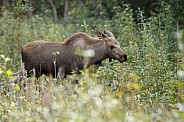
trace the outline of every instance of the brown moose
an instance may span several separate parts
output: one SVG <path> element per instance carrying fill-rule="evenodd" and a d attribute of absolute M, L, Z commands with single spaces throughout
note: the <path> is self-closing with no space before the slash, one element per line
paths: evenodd
<path fill-rule="evenodd" d="M 117 60 L 122 63 L 126 61 L 127 61 L 127 56 L 123 51 L 113 35 L 112 32 L 105 30 L 102 32 L 96 29 L 96 35 L 99 37 L 97 38 L 92 37 L 85 33 L 81 32 L 75 34 L 70 37 L 64 41 L 59 43 L 55 42 L 48 42 L 40 40 L 36 41 L 28 42 L 23 48 L 21 54 L 22 52 L 22 61 L 24 64 L 28 74 L 29 77 L 34 68 L 35 70 L 36 76 L 37 78 L 43 74 L 47 75 L 51 75 L 54 77 L 66 78 L 66 75 L 73 73 L 71 72 L 79 73 L 79 70 L 83 69 L 84 67 L 88 67 L 92 65 L 94 65 L 99 66 L 103 60 L 108 58 Z M 89 53 L 89 55 L 84 56 L 85 52 Z"/>

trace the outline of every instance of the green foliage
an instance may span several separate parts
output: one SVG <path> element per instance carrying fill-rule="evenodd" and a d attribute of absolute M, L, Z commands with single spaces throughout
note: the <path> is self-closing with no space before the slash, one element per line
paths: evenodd
<path fill-rule="evenodd" d="M 134 121 L 182 121 L 184 118 L 184 83 L 183 81 L 184 73 L 183 56 L 184 58 L 183 39 L 184 31 L 173 26 L 174 19 L 169 6 L 165 6 L 161 9 L 159 14 L 154 14 L 149 18 L 145 19 L 143 11 L 139 10 L 137 16 L 139 21 L 135 24 L 132 9 L 128 6 L 123 10 L 117 7 L 110 11 L 117 13 L 110 20 L 105 17 L 103 19 L 90 16 L 90 12 L 86 6 L 77 6 L 70 14 L 69 22 L 58 24 L 52 24 L 51 19 L 42 15 L 34 15 L 30 17 L 26 17 L 23 13 L 20 17 L 17 11 L 13 10 L 13 12 L 4 8 L 2 10 L 2 16 L 0 19 L 0 46 L 0 111 L 0 120 L 5 121 Z M 23 45 L 32 40 L 43 40 L 55 42 L 64 40 L 74 33 L 80 31 L 84 31 L 92 35 L 95 28 L 108 29 L 112 31 L 117 39 L 121 44 L 123 49 L 128 55 L 128 61 L 123 64 L 113 60 L 112 62 L 104 61 L 103 64 L 96 73 L 92 73 L 87 69 L 83 70 L 80 76 L 71 75 L 62 80 L 58 80 L 43 76 L 38 79 L 33 77 L 27 78 L 23 74 L 15 84 L 16 78 L 10 75 L 13 71 L 17 71 L 20 67 L 20 61 L 21 57 L 20 52 Z M 26 11 L 18 4 L 16 9 L 20 12 Z M 103 6 L 99 3 L 96 10 L 102 10 Z M 80 84 L 72 83 L 76 78 Z M 104 13 L 100 13 L 103 17 L 106 13 L 104 9 Z M 88 1 L 88 4 L 97 4 Z M 57 51 L 52 54 L 57 56 Z M 115 7 L 116 4 L 111 1 Z M 110 7 L 109 3 L 106 8 Z M 83 53 L 86 53 L 79 51 L 80 54 Z"/>

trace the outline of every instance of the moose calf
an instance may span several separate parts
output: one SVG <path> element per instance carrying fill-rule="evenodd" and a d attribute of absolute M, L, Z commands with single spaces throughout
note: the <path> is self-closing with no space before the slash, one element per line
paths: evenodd
<path fill-rule="evenodd" d="M 96 29 L 95 31 L 98 38 L 96 38 L 92 37 L 85 33 L 81 32 L 75 34 L 70 37 L 64 41 L 62 42 L 49 42 L 43 41 L 41 40 L 28 42 L 23 48 L 21 52 L 22 54 L 22 62 L 24 63 L 26 71 L 29 77 L 32 73 L 33 69 L 35 69 L 36 76 L 37 78 L 43 74 L 48 75 L 52 75 L 55 79 L 56 77 L 65 78 L 67 74 L 68 75 L 72 73 L 72 72 L 79 73 L 79 70 L 83 69 L 84 67 L 88 67 L 92 65 L 96 65 L 99 66 L 103 60 L 108 58 L 117 60 L 122 63 L 126 61 L 127 61 L 127 56 L 121 48 L 119 42 L 117 42 L 112 32 L 105 30 L 102 32 Z M 84 52 L 89 52 L 89 55 L 86 55 L 88 58 L 85 57 Z"/>

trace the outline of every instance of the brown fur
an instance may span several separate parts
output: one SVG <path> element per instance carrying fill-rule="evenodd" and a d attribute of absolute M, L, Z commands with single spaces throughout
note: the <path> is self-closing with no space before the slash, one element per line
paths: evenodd
<path fill-rule="evenodd" d="M 104 31 L 104 33 L 100 31 L 96 30 L 97 36 L 100 38 L 96 38 L 92 37 L 85 33 L 80 32 L 75 34 L 64 41 L 59 43 L 53 42 L 48 42 L 40 40 L 36 41 L 28 42 L 23 48 L 21 54 L 22 52 L 22 60 L 24 64 L 25 62 L 25 69 L 28 71 L 28 75 L 32 73 L 29 72 L 34 68 L 36 72 L 36 77 L 38 77 L 43 74 L 49 75 L 50 73 L 54 78 L 56 75 L 61 77 L 62 78 L 66 77 L 67 74 L 71 74 L 72 71 L 75 71 L 75 73 L 79 73 L 79 70 L 83 69 L 86 63 L 86 67 L 87 67 L 94 64 L 95 65 L 100 65 L 103 59 L 110 58 L 123 62 L 127 60 L 127 57 L 120 47 L 120 45 L 115 39 L 113 35 L 110 31 Z M 94 50 L 95 54 L 93 57 L 89 58 L 85 58 L 82 53 L 87 49 L 91 49 Z M 59 52 L 59 54 L 55 55 L 52 53 L 55 52 Z M 54 62 L 56 62 L 55 66 Z"/>

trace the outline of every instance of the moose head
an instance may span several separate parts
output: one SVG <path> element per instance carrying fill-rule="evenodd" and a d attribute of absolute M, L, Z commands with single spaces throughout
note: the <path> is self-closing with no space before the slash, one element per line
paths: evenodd
<path fill-rule="evenodd" d="M 122 63 L 126 61 L 127 61 L 127 56 L 121 48 L 120 45 L 120 43 L 116 41 L 116 40 L 112 32 L 105 30 L 103 31 L 105 32 L 102 32 L 97 29 L 95 29 L 96 33 L 96 34 L 100 40 L 101 39 L 104 43 L 106 48 L 106 54 L 108 55 L 110 62 L 111 60 L 111 58 L 117 60 Z"/>

